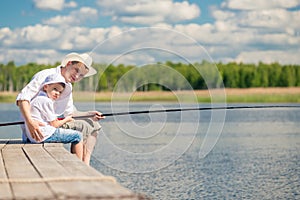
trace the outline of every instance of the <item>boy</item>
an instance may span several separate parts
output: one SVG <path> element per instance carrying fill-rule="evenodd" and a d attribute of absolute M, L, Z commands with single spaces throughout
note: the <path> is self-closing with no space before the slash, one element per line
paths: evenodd
<path fill-rule="evenodd" d="M 59 128 L 59 127 L 68 122 L 73 121 L 73 117 L 68 116 L 61 120 L 58 120 L 54 110 L 54 102 L 62 95 L 71 89 L 66 85 L 64 77 L 59 74 L 52 74 L 47 77 L 41 86 L 40 90 L 36 97 L 31 100 L 30 105 L 31 103 L 30 111 L 32 119 L 42 122 L 46 126 L 40 126 L 41 133 L 44 135 L 42 141 L 38 141 L 32 137 L 30 133 L 26 123 L 26 135 L 29 141 L 33 143 L 46 142 L 52 142 L 71 143 L 71 153 L 76 154 L 79 159 L 83 160 L 83 152 L 82 133 L 75 130 Z"/>

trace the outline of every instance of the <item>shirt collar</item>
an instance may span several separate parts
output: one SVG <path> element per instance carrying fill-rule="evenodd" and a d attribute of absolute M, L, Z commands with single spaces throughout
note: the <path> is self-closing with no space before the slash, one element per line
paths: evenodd
<path fill-rule="evenodd" d="M 56 67 L 56 73 L 62 74 L 61 73 L 61 67 L 63 66 L 60 65 Z"/>
<path fill-rule="evenodd" d="M 47 93 L 42 90 L 40 90 L 38 94 L 38 96 L 44 96 L 48 98 L 52 101 L 54 102 L 54 100 L 53 100 L 48 97 Z"/>

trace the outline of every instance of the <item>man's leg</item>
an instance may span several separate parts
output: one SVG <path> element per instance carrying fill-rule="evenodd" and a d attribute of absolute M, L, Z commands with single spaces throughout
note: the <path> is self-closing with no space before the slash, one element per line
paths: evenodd
<path fill-rule="evenodd" d="M 86 119 L 82 120 L 75 120 L 71 122 L 69 122 L 63 125 L 62 128 L 77 130 L 83 133 L 83 161 L 88 165 L 89 165 L 91 156 L 97 141 L 97 137 L 98 133 L 101 128 L 101 125 L 97 122 L 94 121 L 90 119 Z"/>
<path fill-rule="evenodd" d="M 88 165 L 89 165 L 91 157 L 93 151 L 97 141 L 97 137 L 98 133 L 96 130 L 95 132 L 89 135 L 88 136 L 84 142 L 83 145 L 83 161 Z"/>

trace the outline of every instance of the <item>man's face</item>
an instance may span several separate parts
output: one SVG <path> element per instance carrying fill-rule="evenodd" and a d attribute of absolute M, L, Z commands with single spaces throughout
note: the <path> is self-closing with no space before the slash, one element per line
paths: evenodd
<path fill-rule="evenodd" d="M 70 61 L 65 67 L 65 69 L 62 74 L 67 82 L 73 83 L 76 82 L 80 81 L 88 72 L 88 70 L 83 63 L 77 62 L 79 63 L 73 64 Z"/>

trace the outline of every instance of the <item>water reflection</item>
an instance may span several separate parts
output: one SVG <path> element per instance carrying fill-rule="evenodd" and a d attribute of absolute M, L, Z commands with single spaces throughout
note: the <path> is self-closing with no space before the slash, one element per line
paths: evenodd
<path fill-rule="evenodd" d="M 91 165 L 105 174 L 116 176 L 121 184 L 135 191 L 147 194 L 155 199 L 295 199 L 299 198 L 300 192 L 300 109 L 279 109 L 232 110 L 226 112 L 226 121 L 220 138 L 217 144 L 209 154 L 203 159 L 199 159 L 199 152 L 203 137 L 209 125 L 210 112 L 201 112 L 199 122 L 194 120 L 195 113 L 191 113 L 183 119 L 184 126 L 188 127 L 190 123 L 200 123 L 196 136 L 184 154 L 163 168 L 149 173 L 133 173 L 123 172 L 112 168 L 100 161 L 107 156 L 123 167 L 130 166 L 130 162 L 125 158 L 115 157 L 106 147 L 100 135 L 98 143 L 105 146 L 96 149 Z M 157 134 L 145 133 L 148 138 L 142 142 L 121 139 L 122 130 L 117 127 L 114 118 L 108 118 L 102 122 L 103 130 L 115 144 L 129 151 L 138 152 L 152 151 L 161 148 L 173 138 L 180 113 L 175 113 L 159 119 L 151 116 L 119 117 L 117 123 L 123 123 L 127 132 L 135 131 L 131 126 L 132 120 L 137 126 L 146 127 L 151 132 L 149 125 L 160 125 L 161 119 L 165 120 L 165 124 L 161 132 L 154 128 Z M 18 107 L 12 104 L 0 104 L 1 115 L 0 122 L 19 121 Z M 20 137 L 19 126 L 0 127 L 1 138 L 11 138 Z M 106 113 L 111 112 L 110 104 L 96 104 L 96 108 Z M 149 108 L 150 104 L 137 104 L 135 108 L 133 104 L 131 110 L 144 110 Z M 151 165 L 151 160 L 142 160 L 137 164 L 145 166 Z M 181 138 L 190 139 L 191 135 L 187 131 L 182 133 Z M 124 105 L 120 104 L 117 109 L 124 112 Z M 80 106 L 88 109 L 90 105 L 81 104 Z M 172 104 L 166 104 L 165 107 L 172 107 Z M 159 140 L 154 139 L 159 136 Z"/>

